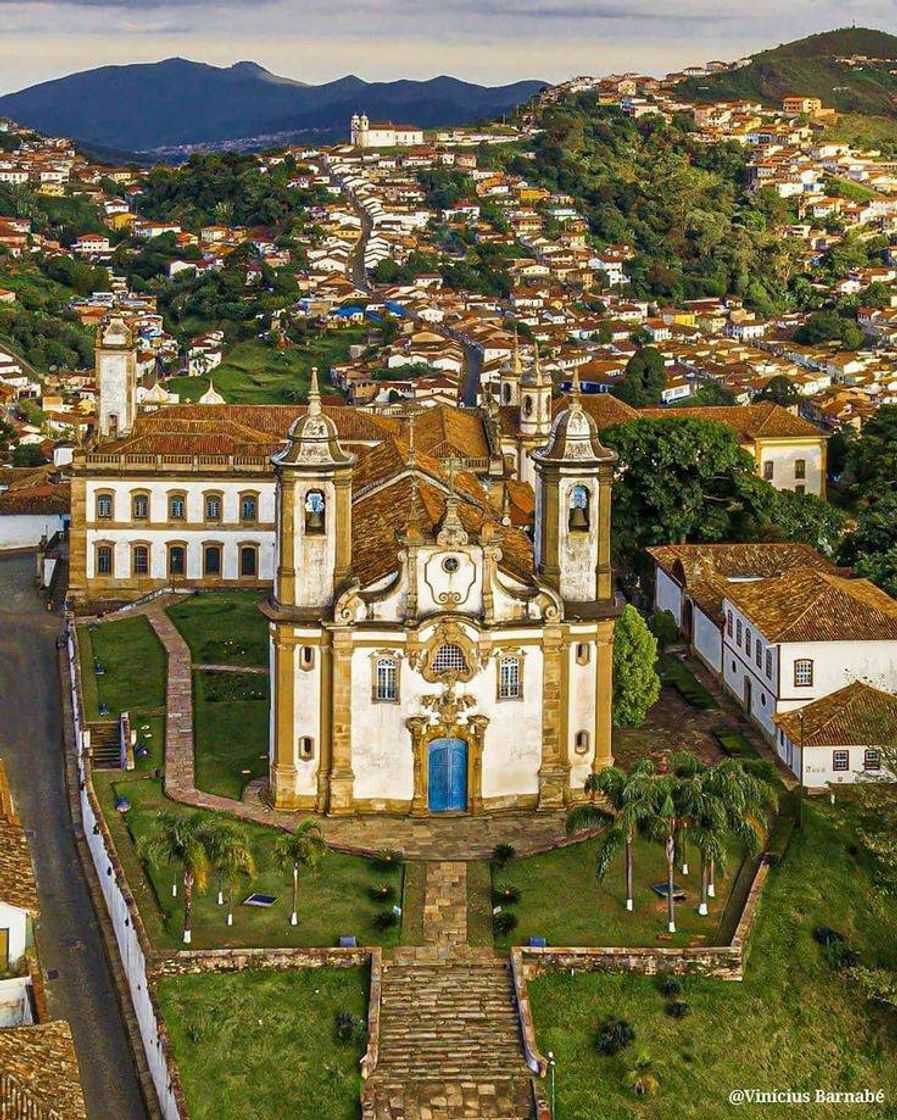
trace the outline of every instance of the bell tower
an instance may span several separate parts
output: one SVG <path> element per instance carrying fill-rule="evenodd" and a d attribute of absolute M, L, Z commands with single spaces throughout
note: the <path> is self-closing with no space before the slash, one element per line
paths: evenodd
<path fill-rule="evenodd" d="M 137 361 L 135 339 L 131 329 L 120 315 L 112 315 L 103 322 L 97 332 L 95 352 L 95 365 L 99 404 L 99 433 L 102 438 L 112 439 L 131 433 L 136 415 Z"/>
<path fill-rule="evenodd" d="M 271 605 L 282 610 L 324 610 L 332 603 L 336 589 L 348 574 L 351 560 L 352 535 L 351 484 L 356 457 L 341 448 L 334 422 L 323 412 L 318 384 L 317 370 L 313 369 L 306 413 L 295 421 L 289 430 L 287 446 L 272 458 L 275 469 L 277 504 L 276 547 L 276 572 Z"/>
<path fill-rule="evenodd" d="M 611 495 L 613 467 L 618 455 L 601 444 L 594 420 L 582 407 L 578 375 L 575 374 L 568 407 L 555 418 L 547 444 L 532 453 L 535 472 L 535 557 L 539 575 L 569 603 L 609 603 L 613 601 L 612 573 L 610 559 Z"/>
<path fill-rule="evenodd" d="M 551 377 L 543 371 L 538 348 L 536 344 L 533 364 L 519 378 L 519 415 L 518 424 L 520 435 L 518 471 L 518 479 L 535 486 L 535 473 L 531 456 L 536 449 L 544 445 L 551 432 L 553 385 Z"/>

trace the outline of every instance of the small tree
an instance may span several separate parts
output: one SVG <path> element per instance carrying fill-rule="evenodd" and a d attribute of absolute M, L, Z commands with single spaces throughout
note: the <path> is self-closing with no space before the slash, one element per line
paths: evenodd
<path fill-rule="evenodd" d="M 615 725 L 638 727 L 643 723 L 648 710 L 658 699 L 660 692 L 660 680 L 656 669 L 657 641 L 636 609 L 627 603 L 616 625 L 613 654 L 613 720 Z"/>
<path fill-rule="evenodd" d="M 194 887 L 203 890 L 207 882 L 210 864 L 207 825 L 201 814 L 197 813 L 185 816 L 164 809 L 157 814 L 153 831 L 142 838 L 138 846 L 139 853 L 150 865 L 179 864 L 182 872 L 184 908 L 183 929 L 183 943 L 190 944 L 192 940 L 192 912 Z"/>
<path fill-rule="evenodd" d="M 294 926 L 298 924 L 298 878 L 300 865 L 311 870 L 318 869 L 326 851 L 326 844 L 319 825 L 315 821 L 307 820 L 300 823 L 294 832 L 281 835 L 278 839 L 275 848 L 275 857 L 280 867 L 292 873 L 292 909 L 289 923 Z"/>
<path fill-rule="evenodd" d="M 207 824 L 203 835 L 211 865 L 219 879 L 219 885 L 224 887 L 224 891 L 219 890 L 219 904 L 226 895 L 227 906 L 226 925 L 233 925 L 233 897 L 235 888 L 241 876 L 252 876 L 255 872 L 255 860 L 245 831 L 237 822 L 226 819 L 215 819 Z"/>
<path fill-rule="evenodd" d="M 613 390 L 613 395 L 635 408 L 655 407 L 661 403 L 662 393 L 666 386 L 666 376 L 664 359 L 660 352 L 652 346 L 644 346 L 629 359 L 623 376 Z"/>

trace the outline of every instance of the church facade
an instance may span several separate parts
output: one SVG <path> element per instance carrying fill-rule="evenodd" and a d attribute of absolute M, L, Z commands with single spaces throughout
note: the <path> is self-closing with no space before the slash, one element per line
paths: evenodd
<path fill-rule="evenodd" d="M 422 817 L 444 813 L 474 814 L 505 809 L 559 809 L 580 798 L 587 775 L 611 763 L 612 643 L 617 614 L 610 563 L 610 506 L 614 454 L 603 447 L 576 390 L 534 456 L 536 506 L 534 540 L 489 501 L 486 488 L 455 461 L 442 464 L 409 446 L 387 445 L 360 458 L 342 446 L 335 421 L 324 412 L 314 384 L 307 412 L 292 424 L 285 447 L 274 456 L 277 512 L 274 585 L 266 606 L 271 644 L 270 796 L 275 807 L 329 813 L 390 812 Z"/>

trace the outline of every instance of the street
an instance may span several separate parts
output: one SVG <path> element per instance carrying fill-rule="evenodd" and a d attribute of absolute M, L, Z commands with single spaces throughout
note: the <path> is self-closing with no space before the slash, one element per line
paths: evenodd
<path fill-rule="evenodd" d="M 41 912 L 37 930 L 38 949 L 44 970 L 59 977 L 46 983 L 50 1015 L 67 1019 L 73 1031 L 90 1120 L 145 1120 L 146 1115 L 98 926 L 74 842 L 63 776 L 60 697 L 55 642 L 61 628 L 60 616 L 48 613 L 33 588 L 34 555 L 21 553 L 0 556 L 0 756 L 4 760 L 18 812 L 27 831 L 36 874 Z"/>

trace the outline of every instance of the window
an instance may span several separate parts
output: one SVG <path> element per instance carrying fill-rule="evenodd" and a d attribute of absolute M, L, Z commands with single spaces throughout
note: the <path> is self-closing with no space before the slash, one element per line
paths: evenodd
<path fill-rule="evenodd" d="M 736 623 L 736 644 L 740 647 L 742 644 L 742 623 L 740 619 Z"/>
<path fill-rule="evenodd" d="M 467 666 L 463 651 L 457 644 L 447 643 L 439 648 L 433 661 L 432 669 L 434 673 L 455 672 L 466 672 Z"/>
<path fill-rule="evenodd" d="M 503 403 L 507 405 L 512 403 L 512 391 L 511 386 L 506 382 L 502 387 L 502 393 Z"/>
<path fill-rule="evenodd" d="M 132 500 L 132 518 L 135 520 L 147 520 L 149 517 L 149 497 L 144 494 L 135 494 Z"/>
<path fill-rule="evenodd" d="M 258 503 L 255 495 L 242 495 L 240 499 L 240 515 L 241 521 L 250 522 L 257 520 L 258 512 Z"/>
<path fill-rule="evenodd" d="M 299 758 L 306 761 L 313 757 L 314 746 L 313 739 L 307 736 L 302 736 L 299 741 Z"/>
<path fill-rule="evenodd" d="M 590 495 L 586 486 L 578 485 L 571 490 L 568 523 L 569 531 L 588 531 L 590 524 Z"/>
<path fill-rule="evenodd" d="M 179 545 L 170 545 L 168 551 L 168 574 L 171 576 L 184 576 L 186 569 L 186 551 L 184 547 Z"/>
<path fill-rule="evenodd" d="M 800 483 L 795 485 L 795 493 L 804 494 L 806 490 L 805 484 Z"/>
<path fill-rule="evenodd" d="M 768 460 L 763 463 L 763 476 L 766 481 L 772 481 L 774 476 L 774 465 L 773 461 Z"/>
<path fill-rule="evenodd" d="M 221 572 L 221 547 L 217 545 L 208 545 L 204 547 L 203 556 L 204 575 L 215 577 L 220 576 Z"/>
<path fill-rule="evenodd" d="M 398 701 L 398 668 L 396 659 L 391 657 L 381 657 L 376 660 L 375 669 L 374 700 L 384 702 Z"/>
<path fill-rule="evenodd" d="M 310 490 L 306 496 L 304 506 L 305 530 L 306 534 L 321 534 L 325 532 L 325 500 L 323 492 L 319 490 Z"/>
<path fill-rule="evenodd" d="M 588 753 L 590 741 L 590 736 L 588 731 L 582 730 L 576 733 L 574 744 L 574 749 L 577 754 L 582 755 Z"/>
<path fill-rule="evenodd" d="M 771 679 L 773 674 L 773 657 L 771 649 L 767 649 L 765 655 L 765 673 L 767 678 Z"/>
<path fill-rule="evenodd" d="M 875 748 L 867 748 L 864 753 L 864 770 L 869 771 L 877 771 L 881 769 L 881 755 L 879 750 Z"/>
<path fill-rule="evenodd" d="M 221 520 L 222 506 L 220 495 L 207 495 L 205 499 L 205 517 L 206 521 L 217 522 Z"/>
<path fill-rule="evenodd" d="M 533 414 L 533 404 L 532 399 L 529 395 L 525 395 L 523 399 L 523 417 L 528 418 Z"/>
<path fill-rule="evenodd" d="M 759 669 L 762 664 L 762 649 L 760 640 L 758 638 L 755 643 L 755 664 Z"/>
<path fill-rule="evenodd" d="M 832 757 L 832 767 L 835 772 L 843 772 L 849 770 L 849 751 L 845 750 L 834 750 Z"/>
<path fill-rule="evenodd" d="M 814 669 L 814 662 L 810 659 L 797 659 L 794 664 L 794 685 L 798 687 L 808 687 L 813 685 Z"/>
<path fill-rule="evenodd" d="M 300 668 L 307 671 L 314 667 L 314 647 L 308 646 L 302 646 L 300 653 Z"/>
<path fill-rule="evenodd" d="M 806 460 L 802 459 L 797 459 L 794 464 L 795 468 L 795 480 L 802 480 L 806 479 Z"/>
<path fill-rule="evenodd" d="M 257 575 L 257 550 L 256 546 L 242 546 L 240 549 L 240 577 L 253 577 Z"/>
<path fill-rule="evenodd" d="M 502 656 L 499 661 L 498 700 L 518 699 L 522 697 L 521 680 L 521 665 L 519 656 Z"/>
<path fill-rule="evenodd" d="M 745 627 L 745 651 L 748 658 L 750 658 L 752 649 L 752 634 L 750 628 Z"/>
<path fill-rule="evenodd" d="M 97 547 L 96 556 L 96 565 L 98 575 L 111 575 L 113 572 L 113 547 L 106 545 L 101 545 Z"/>
<path fill-rule="evenodd" d="M 730 638 L 733 633 L 733 616 L 731 611 L 726 611 L 726 628 L 727 634 Z"/>
<path fill-rule="evenodd" d="M 171 495 L 169 498 L 169 516 L 170 520 L 186 520 L 186 499 L 184 495 Z"/>
<path fill-rule="evenodd" d="M 135 576 L 147 575 L 149 572 L 149 548 L 145 545 L 134 545 L 132 549 L 132 571 Z"/>
<path fill-rule="evenodd" d="M 580 665 L 587 665 L 590 661 L 590 647 L 589 643 L 579 643 L 576 647 L 576 662 Z"/>
<path fill-rule="evenodd" d="M 96 499 L 96 516 L 98 520 L 112 520 L 114 515 L 114 497 L 110 494 L 99 494 Z"/>

